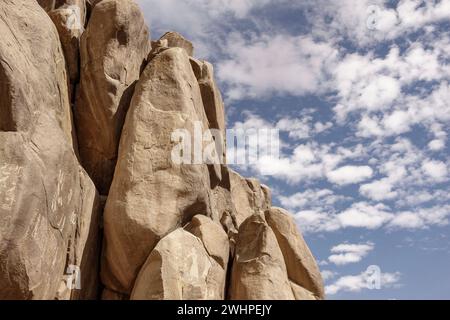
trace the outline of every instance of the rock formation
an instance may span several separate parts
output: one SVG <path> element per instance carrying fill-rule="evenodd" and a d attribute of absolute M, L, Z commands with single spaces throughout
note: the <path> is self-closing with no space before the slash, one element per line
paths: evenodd
<path fill-rule="evenodd" d="M 225 107 L 210 63 L 195 59 L 193 44 L 174 31 L 152 42 L 142 14 L 134 0 L 2 0 L 0 4 L 0 184 L 0 299 L 103 299 L 107 300 L 186 299 L 266 299 L 311 300 L 324 298 L 323 283 L 315 260 L 289 213 L 272 205 L 270 189 L 255 179 L 246 179 L 226 166 Z M 196 146 L 190 149 L 177 149 L 185 133 L 195 137 L 198 129 L 211 133 L 203 136 L 201 147 L 211 152 L 197 160 Z M 174 161 L 174 157 L 190 158 L 192 163 Z"/>

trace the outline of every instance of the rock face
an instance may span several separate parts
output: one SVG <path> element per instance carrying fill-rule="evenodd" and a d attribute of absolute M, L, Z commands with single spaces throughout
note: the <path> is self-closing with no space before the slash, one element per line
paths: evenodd
<path fill-rule="evenodd" d="M 174 31 L 167 33 L 152 43 L 142 14 L 134 0 L 2 0 L 0 4 L 0 186 L 0 299 L 102 299 L 106 300 L 187 299 L 262 299 L 315 300 L 324 298 L 323 283 L 315 260 L 288 211 L 272 207 L 271 190 L 256 179 L 246 179 L 226 166 L 226 126 L 224 104 L 210 63 L 195 59 L 193 44 Z"/>
<path fill-rule="evenodd" d="M 287 211 L 279 208 L 272 208 L 265 213 L 266 220 L 275 234 L 283 254 L 286 263 L 288 275 L 291 281 L 313 293 L 318 298 L 323 299 L 324 295 L 322 278 L 314 257 L 305 242 L 298 230 L 293 219 Z"/>
<path fill-rule="evenodd" d="M 96 5 L 92 11 L 88 25 L 81 39 L 81 76 L 79 93 L 75 110 L 75 115 L 79 144 L 79 150 L 83 165 L 93 179 L 101 194 L 107 195 L 112 179 L 117 158 L 117 151 L 124 121 L 134 89 L 134 85 L 139 78 L 142 66 L 149 52 L 149 32 L 139 7 L 131 0 L 103 0 Z"/>
<path fill-rule="evenodd" d="M 274 233 L 268 225 L 263 216 L 255 213 L 242 223 L 239 229 L 239 233 L 236 248 L 236 253 L 232 268 L 231 285 L 229 293 L 230 300 L 293 300 L 294 296 L 288 276 L 284 259 Z"/>
<path fill-rule="evenodd" d="M 263 186 L 255 179 L 245 179 L 237 173 L 230 170 L 231 197 L 236 209 L 236 218 L 238 226 L 251 215 L 261 213 L 270 208 L 271 204 L 271 197 L 270 192 L 267 187 Z"/>
<path fill-rule="evenodd" d="M 200 213 L 210 216 L 209 187 L 209 177 L 206 165 L 177 165 L 170 160 L 174 144 L 171 140 L 172 132 L 182 127 L 191 132 L 195 121 L 201 121 L 205 117 L 200 92 L 186 52 L 179 48 L 171 48 L 157 56 L 149 63 L 137 85 L 136 90 L 125 124 L 119 151 L 119 159 L 105 210 L 105 233 L 106 247 L 102 276 L 103 280 L 107 287 L 119 292 L 130 293 L 139 269 L 159 240 L 182 225 L 190 221 L 193 216 Z M 171 90 L 175 86 L 180 90 Z"/>
<path fill-rule="evenodd" d="M 149 256 L 142 268 L 136 281 L 131 297 L 132 300 L 160 300 L 164 299 L 173 300 L 224 300 L 226 270 L 213 258 L 209 254 L 201 240 L 192 234 L 182 229 L 178 229 L 161 240 Z"/>
<path fill-rule="evenodd" d="M 0 2 L 0 31 L 2 38 L 0 45 L 0 182 L 0 299 L 40 299 L 69 298 L 92 299 L 97 298 L 99 241 L 99 213 L 97 192 L 92 182 L 79 164 L 74 151 L 72 118 L 69 100 L 65 63 L 57 32 L 51 20 L 35 1 L 19 0 L 14 1 L 7 0 Z"/>

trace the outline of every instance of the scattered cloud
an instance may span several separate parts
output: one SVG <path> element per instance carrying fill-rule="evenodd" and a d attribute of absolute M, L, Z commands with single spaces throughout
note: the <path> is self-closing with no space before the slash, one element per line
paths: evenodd
<path fill-rule="evenodd" d="M 338 273 L 330 270 L 322 270 L 321 273 L 322 277 L 325 282 L 330 280 L 334 278 L 338 275 Z"/>
<path fill-rule="evenodd" d="M 373 283 L 375 275 L 368 270 L 361 273 L 357 275 L 351 275 L 343 276 L 339 278 L 331 284 L 326 286 L 325 289 L 327 295 L 335 295 L 341 292 L 360 292 L 364 290 L 375 289 L 371 287 Z M 382 273 L 379 275 L 380 285 L 380 289 L 390 288 L 398 285 L 401 277 L 401 273 L 396 272 L 394 273 Z"/>
<path fill-rule="evenodd" d="M 223 60 L 218 63 L 218 78 L 227 85 L 226 95 L 229 101 L 247 98 L 259 99 L 282 94 L 300 96 L 309 93 L 315 93 L 321 90 L 327 78 L 327 70 L 325 66 L 336 58 L 338 52 L 326 42 L 318 42 L 308 36 L 295 36 L 279 34 L 254 36 L 247 39 L 238 34 L 230 34 L 226 46 L 229 58 Z"/>
<path fill-rule="evenodd" d="M 328 259 L 330 262 L 336 265 L 341 266 L 353 263 L 359 262 L 365 257 L 374 249 L 374 243 L 358 244 L 354 244 L 344 243 L 333 247 L 331 250 L 332 255 L 329 256 Z"/>
<path fill-rule="evenodd" d="M 327 177 L 330 182 L 340 185 L 343 185 L 359 183 L 372 177 L 374 171 L 368 166 L 345 166 L 334 170 L 327 173 Z"/>

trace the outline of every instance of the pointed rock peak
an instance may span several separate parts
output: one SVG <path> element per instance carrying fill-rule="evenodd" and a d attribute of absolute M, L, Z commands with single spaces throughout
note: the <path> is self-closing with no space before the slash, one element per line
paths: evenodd
<path fill-rule="evenodd" d="M 189 56 L 193 56 L 194 54 L 194 48 L 192 43 L 184 38 L 181 34 L 180 34 L 176 32 L 172 31 L 164 34 L 160 39 L 160 41 L 167 40 L 167 43 L 168 47 L 178 47 L 182 48 L 186 51 Z"/>

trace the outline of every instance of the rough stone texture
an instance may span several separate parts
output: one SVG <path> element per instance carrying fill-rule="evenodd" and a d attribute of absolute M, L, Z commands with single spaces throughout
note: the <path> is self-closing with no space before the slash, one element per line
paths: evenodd
<path fill-rule="evenodd" d="M 216 142 L 217 160 L 213 164 L 209 166 L 211 181 L 211 187 L 213 188 L 218 185 L 219 185 L 222 179 L 222 168 L 221 164 L 226 164 L 226 130 L 224 105 L 220 91 L 218 88 L 214 79 L 214 72 L 213 67 L 209 62 L 201 61 L 191 58 L 191 64 L 199 84 L 202 96 L 203 103 L 209 124 L 209 128 Z"/>
<path fill-rule="evenodd" d="M 221 225 L 214 222 L 209 218 L 202 215 L 198 215 L 193 218 L 191 222 L 185 229 L 190 232 L 194 235 L 201 239 L 209 255 L 216 260 L 225 271 L 227 268 L 230 250 L 228 237 Z"/>
<path fill-rule="evenodd" d="M 236 247 L 236 255 L 233 262 L 231 278 L 231 286 L 229 290 L 229 298 L 233 300 L 294 300 L 294 295 L 288 277 L 283 255 L 277 242 L 275 235 L 264 219 L 264 215 L 254 214 L 244 221 L 240 227 Z"/>
<path fill-rule="evenodd" d="M 96 295 L 98 248 L 98 200 L 95 187 L 79 164 L 74 152 L 71 116 L 64 59 L 56 30 L 51 20 L 35 1 L 21 0 L 5 0 L 0 3 L 0 33 L 3 37 L 0 46 L 0 130 L 0 299 L 51 299 L 55 298 L 94 299 Z M 60 288 L 66 269 L 69 264 L 74 264 L 82 273 L 81 290 L 60 292 Z"/>
<path fill-rule="evenodd" d="M 311 292 L 302 287 L 291 281 L 291 287 L 296 301 L 297 300 L 318 300 L 318 297 Z"/>
<path fill-rule="evenodd" d="M 289 277 L 293 282 L 310 291 L 319 298 L 324 298 L 323 281 L 318 267 L 316 261 L 300 233 L 294 220 L 288 212 L 279 208 L 272 208 L 265 213 L 267 222 L 274 232 L 284 256 Z"/>
<path fill-rule="evenodd" d="M 84 31 L 84 27 L 86 20 L 86 5 L 85 0 L 66 0 L 64 1 L 58 1 L 62 3 L 57 3 L 54 9 L 49 11 L 49 15 L 56 27 L 58 31 L 68 69 L 69 78 L 72 83 L 76 83 L 79 78 L 79 45 L 81 36 Z"/>
<path fill-rule="evenodd" d="M 171 138 L 172 131 L 184 128 L 192 133 L 193 122 L 206 118 L 203 108 L 200 91 L 185 51 L 179 48 L 171 48 L 156 56 L 147 66 L 137 86 L 125 124 L 120 145 L 119 157 L 113 182 L 104 213 L 106 247 L 102 271 L 103 282 L 109 288 L 122 293 L 129 293 L 141 266 L 159 240 L 172 231 L 190 221 L 193 216 L 200 213 L 210 216 L 209 177 L 206 165 L 175 164 L 171 159 L 172 150 L 175 145 Z"/>
<path fill-rule="evenodd" d="M 167 46 L 173 48 L 171 47 L 176 47 L 184 49 L 188 55 L 192 57 L 194 54 L 194 48 L 191 42 L 187 40 L 180 34 L 176 32 L 171 31 L 164 34 L 160 39 L 161 40 L 167 40 Z"/>
<path fill-rule="evenodd" d="M 0 194 L 0 299 L 91 299 L 118 300 L 139 299 L 278 299 L 316 300 L 324 298 L 323 284 L 317 264 L 298 230 L 292 217 L 284 210 L 271 207 L 271 190 L 256 179 L 246 179 L 226 167 L 226 153 L 224 104 L 210 63 L 193 58 L 193 45 L 178 33 L 168 32 L 157 42 L 151 42 L 142 14 L 134 0 L 1 0 L 0 5 Z M 217 159 L 195 159 L 196 149 L 180 149 L 180 142 L 188 138 L 180 133 L 195 137 L 199 124 L 203 132 L 209 128 L 214 135 L 202 143 Z M 81 159 L 88 172 L 79 163 L 77 139 L 72 118 L 71 102 L 75 104 L 76 120 Z M 71 28 L 72 10 L 80 11 L 80 28 Z M 192 157 L 187 163 L 177 163 L 173 158 L 178 155 Z M 98 231 L 104 226 L 104 238 Z"/>
<path fill-rule="evenodd" d="M 81 72 L 80 89 L 75 111 L 80 155 L 84 166 L 96 184 L 101 194 L 107 194 L 111 183 L 117 158 L 117 150 L 124 121 L 134 89 L 135 84 L 139 77 L 143 63 L 149 53 L 149 32 L 140 9 L 133 0 L 103 0 L 94 7 L 86 30 L 81 39 Z"/>
<path fill-rule="evenodd" d="M 226 272 L 217 262 L 217 261 L 209 256 L 201 240 L 190 233 L 182 229 L 178 229 L 161 240 L 149 256 L 140 272 L 131 296 L 131 300 L 220 300 L 224 299 Z"/>
<path fill-rule="evenodd" d="M 270 207 L 270 199 L 266 199 L 266 194 L 271 194 L 266 191 L 264 191 L 257 179 L 245 179 L 237 173 L 229 169 L 230 173 L 231 195 L 236 211 L 236 217 L 237 225 L 240 226 L 242 222 L 250 216 L 254 214 L 262 213 Z"/>

